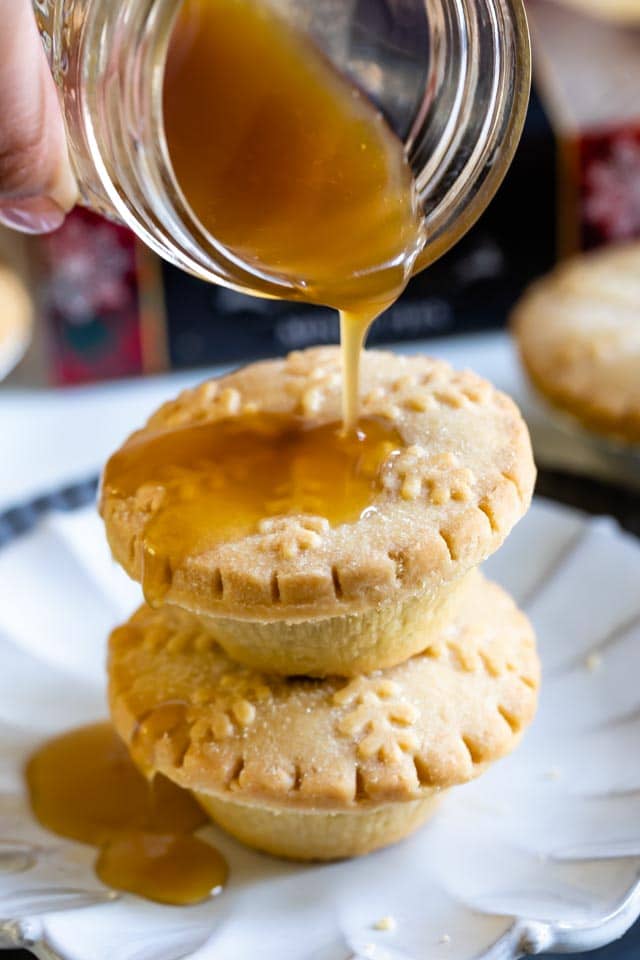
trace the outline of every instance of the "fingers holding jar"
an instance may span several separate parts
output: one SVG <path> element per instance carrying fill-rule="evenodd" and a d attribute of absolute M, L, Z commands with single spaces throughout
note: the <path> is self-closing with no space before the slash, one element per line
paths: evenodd
<path fill-rule="evenodd" d="M 64 126 L 56 90 L 34 19 L 30 0 L 0 0 L 0 223 L 25 233 L 46 233 L 58 228 L 77 199 L 77 187 L 69 161 Z"/>

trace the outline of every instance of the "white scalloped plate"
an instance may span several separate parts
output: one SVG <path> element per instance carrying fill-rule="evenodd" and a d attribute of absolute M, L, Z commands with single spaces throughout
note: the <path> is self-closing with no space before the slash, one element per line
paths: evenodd
<path fill-rule="evenodd" d="M 232 881 L 221 896 L 195 908 L 163 907 L 108 891 L 92 876 L 92 849 L 48 835 L 31 820 L 20 772 L 30 749 L 53 733 L 105 716 L 103 663 L 105 634 L 138 603 L 138 590 L 110 562 L 99 523 L 91 509 L 67 515 L 50 515 L 33 531 L 0 552 L 0 946 L 27 945 L 46 960 L 173 960 L 188 955 L 201 960 L 348 960 L 504 960 L 553 949 L 569 952 L 600 946 L 620 936 L 640 913 L 640 544 L 607 520 L 590 520 L 570 510 L 539 501 L 486 569 L 527 609 L 537 629 L 545 676 L 539 716 L 520 749 L 476 782 L 451 792 L 435 819 L 410 840 L 364 859 L 328 865 L 295 866 L 248 851 L 213 827 L 204 830 L 229 858 Z M 389 914 L 398 922 L 395 931 L 376 932 L 374 923 Z"/>

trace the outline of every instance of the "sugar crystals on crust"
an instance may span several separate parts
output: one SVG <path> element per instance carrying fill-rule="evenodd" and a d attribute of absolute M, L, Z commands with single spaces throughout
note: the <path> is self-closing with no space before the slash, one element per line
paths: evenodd
<path fill-rule="evenodd" d="M 380 465 L 368 508 L 357 520 L 333 525 L 312 509 L 297 514 L 279 513 L 277 505 L 246 534 L 222 541 L 170 564 L 159 563 L 158 576 L 165 580 L 164 600 L 210 616 L 260 621 L 292 621 L 345 615 L 421 593 L 435 594 L 441 586 L 465 573 L 495 551 L 529 506 L 535 475 L 528 432 L 513 402 L 471 372 L 455 372 L 447 364 L 423 356 L 407 357 L 369 350 L 362 357 L 362 416 L 392 425 L 400 440 Z M 295 418 L 298 424 L 339 423 L 341 379 L 338 348 L 319 348 L 256 364 L 186 392 L 160 409 L 123 449 L 169 430 L 263 413 Z M 145 528 L 163 508 L 163 487 L 142 483 L 131 495 L 123 496 L 104 483 L 101 498 L 101 510 L 114 556 L 134 578 L 141 579 L 149 557 L 144 550 Z"/>

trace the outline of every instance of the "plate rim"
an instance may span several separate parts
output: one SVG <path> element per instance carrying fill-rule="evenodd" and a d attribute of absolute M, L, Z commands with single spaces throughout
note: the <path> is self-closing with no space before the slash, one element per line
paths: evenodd
<path fill-rule="evenodd" d="M 640 917 L 640 869 L 637 879 L 603 919 L 590 922 L 539 921 L 534 918 L 512 918 L 512 922 L 500 937 L 473 960 L 517 960 L 555 950 L 567 955 L 599 949 L 614 942 L 624 935 Z M 69 513 L 87 507 L 95 500 L 100 477 L 93 475 L 83 479 L 65 484 L 0 512 L 0 550 L 33 531 L 51 514 L 63 512 Z M 47 935 L 45 918 L 49 912 L 26 917 L 0 919 L 0 950 L 26 949 L 40 960 L 72 960 L 71 954 L 60 952 Z M 598 516 L 548 497 L 536 496 L 536 501 L 552 504 L 560 510 L 578 516 L 584 524 L 596 520 Z M 347 949 L 344 960 L 364 960 L 360 954 L 351 952 Z M 606 518 L 612 520 L 624 535 L 631 536 L 614 518 Z M 96 906 L 104 900 L 97 898 L 84 906 Z"/>

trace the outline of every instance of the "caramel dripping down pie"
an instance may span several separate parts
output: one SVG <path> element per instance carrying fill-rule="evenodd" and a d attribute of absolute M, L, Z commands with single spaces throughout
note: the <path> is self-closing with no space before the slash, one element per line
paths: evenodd
<path fill-rule="evenodd" d="M 331 525 L 323 515 L 291 514 L 265 518 L 243 535 L 211 545 L 201 552 L 188 553 L 167 569 L 161 602 L 180 606 L 198 615 L 229 655 L 248 666 L 273 673 L 351 676 L 400 663 L 425 647 L 425 637 L 447 620 L 464 576 L 498 548 L 529 505 L 536 476 L 527 428 L 513 402 L 478 376 L 424 356 L 406 357 L 366 350 L 361 363 L 361 416 L 394 432 L 395 448 L 381 464 L 365 512 L 351 521 Z M 339 424 L 341 392 L 340 350 L 330 347 L 294 353 L 283 359 L 257 363 L 184 393 L 162 407 L 116 456 L 126 455 L 139 443 L 192 425 L 237 422 L 256 416 L 289 417 L 304 425 Z M 143 580 L 145 529 L 162 507 L 163 489 L 144 483 L 124 494 L 109 483 L 108 465 L 101 496 L 101 510 L 114 557 L 134 579 Z"/>

